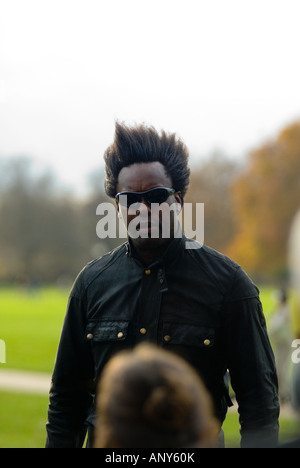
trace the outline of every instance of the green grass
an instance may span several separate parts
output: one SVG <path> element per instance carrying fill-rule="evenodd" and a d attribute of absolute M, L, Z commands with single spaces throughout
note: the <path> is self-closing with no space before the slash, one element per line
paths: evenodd
<path fill-rule="evenodd" d="M 6 288 L 8 289 L 0 289 L 0 339 L 5 341 L 6 347 L 6 364 L 0 364 L 0 368 L 9 368 L 51 373 L 53 369 L 54 363 L 67 303 L 69 291 L 52 288 L 30 291 L 23 289 Z M 21 394 L 0 391 L 0 448 L 41 448 L 45 446 L 46 431 L 45 426 L 47 419 L 48 396 Z"/>
<path fill-rule="evenodd" d="M 0 339 L 4 340 L 6 345 L 6 361 L 5 368 L 10 368 L 46 372 L 52 372 L 57 348 L 68 298 L 68 291 L 51 288 L 38 290 L 31 292 L 24 290 L 18 290 L 13 289 L 0 289 Z"/>
<path fill-rule="evenodd" d="M 237 412 L 229 411 L 223 424 L 223 428 L 225 435 L 225 444 L 227 448 L 239 448 L 240 444 L 239 426 L 239 416 Z M 297 437 L 299 437 L 300 429 L 300 423 L 297 419 L 281 415 L 279 421 L 280 428 L 279 431 L 279 443 L 281 444 L 288 440 L 292 440 Z"/>
<path fill-rule="evenodd" d="M 46 433 L 45 427 L 47 419 L 48 396 L 18 394 L 6 392 L 0 392 L 0 448 L 41 448 L 45 447 Z"/>
<path fill-rule="evenodd" d="M 47 419 L 48 396 L 27 395 L 4 392 L 0 392 L 0 448 L 41 448 L 45 447 L 46 433 L 45 427 Z M 239 430 L 238 414 L 229 412 L 223 426 L 225 434 L 226 448 L 238 448 L 240 443 Z M 293 439 L 299 432 L 299 424 L 293 419 L 282 417 L 280 419 L 280 442 Z"/>

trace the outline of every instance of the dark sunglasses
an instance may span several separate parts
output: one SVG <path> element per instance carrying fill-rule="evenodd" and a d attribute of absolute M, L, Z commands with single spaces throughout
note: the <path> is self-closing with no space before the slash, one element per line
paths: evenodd
<path fill-rule="evenodd" d="M 128 191 L 120 192 L 115 196 L 115 200 L 122 206 L 129 207 L 133 204 L 142 202 L 143 198 L 149 206 L 153 203 L 157 203 L 159 204 L 165 202 L 168 198 L 168 197 L 172 195 L 176 192 L 173 188 L 158 187 L 142 192 L 136 192 Z"/>

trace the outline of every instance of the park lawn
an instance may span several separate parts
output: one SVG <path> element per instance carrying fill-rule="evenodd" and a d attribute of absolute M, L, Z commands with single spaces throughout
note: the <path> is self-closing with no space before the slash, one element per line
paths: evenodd
<path fill-rule="evenodd" d="M 239 448 L 240 444 L 239 423 L 239 415 L 237 411 L 229 411 L 223 424 L 223 428 L 225 435 L 225 444 L 226 448 Z M 279 419 L 279 443 L 281 444 L 289 440 L 292 440 L 299 437 L 300 429 L 300 423 L 296 417 L 290 417 L 281 415 Z"/>
<path fill-rule="evenodd" d="M 48 396 L 21 394 L 0 391 L 0 448 L 43 448 L 45 445 L 46 435 L 46 431 L 45 427 L 47 419 Z M 240 443 L 238 413 L 230 411 L 227 416 L 223 427 L 225 434 L 225 442 L 227 448 L 238 448 Z M 294 439 L 299 432 L 299 425 L 295 419 L 284 417 L 280 417 L 280 442 Z"/>
<path fill-rule="evenodd" d="M 68 291 L 52 288 L 37 289 L 32 291 L 10 288 L 5 289 L 0 289 L 0 339 L 5 341 L 6 347 L 6 361 L 5 368 L 10 368 L 43 372 L 52 372 L 64 317 L 68 298 Z M 0 364 L 0 370 L 3 365 Z"/>
<path fill-rule="evenodd" d="M 45 427 L 47 419 L 48 396 L 22 394 L 0 391 L 0 448 L 41 448 L 45 447 L 46 433 Z"/>

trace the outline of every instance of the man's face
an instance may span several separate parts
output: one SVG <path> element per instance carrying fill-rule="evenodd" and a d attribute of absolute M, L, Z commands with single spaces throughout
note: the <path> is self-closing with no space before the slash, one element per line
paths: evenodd
<path fill-rule="evenodd" d="M 180 192 L 176 192 L 167 198 L 161 206 L 164 209 L 162 217 L 162 212 L 158 212 L 158 207 L 157 203 L 151 206 L 147 200 L 147 195 L 141 198 L 140 202 L 129 207 L 122 206 L 122 202 L 118 204 L 118 209 L 122 214 L 126 222 L 128 233 L 135 245 L 141 248 L 156 248 L 168 243 L 169 239 L 174 237 L 174 231 L 176 225 L 175 202 L 180 206 L 181 200 L 181 196 Z M 166 173 L 164 166 L 159 162 L 152 162 L 150 163 L 140 163 L 129 166 L 122 169 L 119 174 L 117 188 L 117 192 L 144 192 L 158 187 L 162 187 L 172 189 L 172 180 Z M 163 235 L 163 223 L 165 226 L 167 215 L 170 228 L 170 232 L 168 236 Z M 134 225 L 137 236 L 131 235 L 132 229 Z M 173 209 L 165 209 L 172 206 Z"/>

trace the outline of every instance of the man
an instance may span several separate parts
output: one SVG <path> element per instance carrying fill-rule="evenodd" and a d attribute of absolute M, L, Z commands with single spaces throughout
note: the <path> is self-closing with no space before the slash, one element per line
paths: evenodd
<path fill-rule="evenodd" d="M 291 397 L 291 401 L 292 407 L 295 412 L 295 414 L 299 419 L 300 417 L 300 361 L 293 363 L 292 374 Z M 300 448 L 300 431 L 298 426 L 297 433 L 294 434 L 294 437 L 282 444 L 280 448 Z"/>
<path fill-rule="evenodd" d="M 277 380 L 273 355 L 268 338 L 258 290 L 238 265 L 226 257 L 210 248 L 199 244 L 197 249 L 186 248 L 189 242 L 180 232 L 172 206 L 181 206 L 189 184 L 188 152 L 184 144 L 173 134 L 160 133 L 143 125 L 131 128 L 116 123 L 115 141 L 105 152 L 106 174 L 105 188 L 108 195 L 116 198 L 118 210 L 125 219 L 129 233 L 128 242 L 103 257 L 88 264 L 79 275 L 71 292 L 54 371 L 50 397 L 47 447 L 82 447 L 88 424 L 91 439 L 93 433 L 95 384 L 105 364 L 113 354 L 125 348 L 130 348 L 144 341 L 153 342 L 183 357 L 198 371 L 213 398 L 216 416 L 223 422 L 230 401 L 224 381 L 224 376 L 229 368 L 232 384 L 238 401 L 241 427 L 242 447 L 273 446 L 277 445 L 279 408 L 277 392 Z M 156 213 L 151 221 L 151 214 L 157 205 L 169 206 L 170 236 L 163 236 L 164 222 L 161 213 Z"/>

